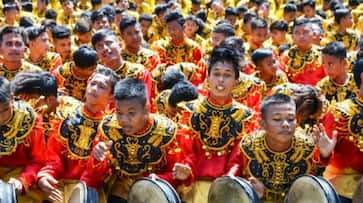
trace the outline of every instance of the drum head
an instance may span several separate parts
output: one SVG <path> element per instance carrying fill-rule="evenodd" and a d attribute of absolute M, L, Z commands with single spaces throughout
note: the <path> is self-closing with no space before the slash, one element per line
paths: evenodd
<path fill-rule="evenodd" d="M 259 202 L 259 199 L 252 185 L 243 179 L 238 177 L 228 176 L 225 176 L 218 178 L 214 181 L 209 190 L 208 198 L 208 202 L 211 203 L 253 203 Z"/>
<path fill-rule="evenodd" d="M 167 182 L 160 179 L 143 178 L 137 181 L 131 186 L 128 197 L 128 202 L 131 203 L 179 203 L 181 202 L 174 189 Z"/>
<path fill-rule="evenodd" d="M 330 183 L 324 179 L 312 176 L 302 176 L 294 181 L 294 183 L 292 184 L 286 197 L 286 203 L 335 203 L 339 202 L 338 197 L 334 189 Z"/>
<path fill-rule="evenodd" d="M 87 201 L 87 191 L 86 187 L 84 183 L 78 183 L 73 189 L 70 196 L 69 197 L 68 203 L 86 203 Z"/>
<path fill-rule="evenodd" d="M 361 203 L 363 199 L 363 178 L 361 178 L 358 183 L 357 187 L 353 195 L 352 202 L 353 203 Z"/>
<path fill-rule="evenodd" d="M 2 181 L 0 181 L 0 202 L 12 203 L 16 203 L 17 201 L 16 192 L 14 187 L 13 184 L 6 183 Z"/>

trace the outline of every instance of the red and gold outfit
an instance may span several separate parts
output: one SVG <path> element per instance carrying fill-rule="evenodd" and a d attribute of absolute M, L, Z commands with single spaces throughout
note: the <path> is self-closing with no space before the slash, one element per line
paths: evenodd
<path fill-rule="evenodd" d="M 53 72 L 57 80 L 58 87 L 62 87 L 66 88 L 69 92 L 69 95 L 81 101 L 85 101 L 85 93 L 87 85 L 87 82 L 88 78 L 80 78 L 75 75 L 74 72 L 75 65 L 74 62 L 70 62 L 64 64 L 57 69 Z"/>
<path fill-rule="evenodd" d="M 14 78 L 16 74 L 22 71 L 41 71 L 43 70 L 39 67 L 29 63 L 25 61 L 23 61 L 21 67 L 18 69 L 13 71 L 9 70 L 2 64 L 0 66 L 0 76 L 4 76 L 6 78 L 10 81 Z"/>
<path fill-rule="evenodd" d="M 47 160 L 47 151 L 40 118 L 36 116 L 36 114 L 28 104 L 18 101 L 20 102 L 13 102 L 13 111 L 12 115 L 6 123 L 0 126 L 0 179 L 7 181 L 12 177 L 19 179 L 22 183 L 25 191 L 28 191 L 32 185 L 36 183 L 37 178 L 37 173 Z M 18 174 L 14 174 L 19 176 L 17 178 L 10 174 L 16 172 L 18 169 Z"/>
<path fill-rule="evenodd" d="M 352 198 L 358 182 L 363 173 L 363 163 L 362 126 L 363 97 L 357 96 L 356 97 L 350 98 L 344 101 L 331 106 L 328 112 L 324 117 L 324 125 L 328 135 L 332 136 L 334 130 L 337 131 L 338 140 L 334 150 L 334 155 L 331 160 L 324 173 L 324 177 L 328 179 L 334 186 L 338 194 L 347 198 Z"/>
<path fill-rule="evenodd" d="M 318 51 L 317 47 L 313 46 L 310 50 L 306 52 L 302 52 L 298 47 L 294 46 L 283 54 L 280 59 L 281 63 L 284 67 L 284 70 L 286 73 L 290 82 L 301 84 L 309 84 L 315 86 L 317 82 L 319 82 L 324 76 L 325 78 L 325 73 L 321 63 L 321 55 L 320 51 Z"/>
<path fill-rule="evenodd" d="M 342 42 L 345 46 L 348 51 L 353 51 L 357 48 L 359 36 L 356 32 L 355 30 L 351 30 L 347 29 L 345 33 L 340 33 L 337 31 L 333 31 L 330 33 L 329 33 L 327 38 L 329 42 L 338 41 Z"/>
<path fill-rule="evenodd" d="M 147 176 L 151 173 L 155 173 L 159 177 L 171 183 L 175 187 L 182 183 L 172 178 L 172 169 L 176 162 L 184 163 L 183 153 L 178 141 L 184 136 L 179 131 L 176 123 L 165 117 L 157 115 L 151 114 L 145 126 L 133 135 L 126 135 L 118 123 L 116 115 L 111 115 L 104 118 L 100 125 L 100 129 L 99 141 L 113 140 L 113 144 L 110 150 L 113 157 L 107 161 L 99 162 L 92 157 L 89 162 L 86 172 L 82 175 L 82 180 L 86 182 L 88 186 L 93 187 L 100 186 L 109 173 L 111 168 L 113 174 L 117 177 L 111 189 L 110 194 L 126 199 L 128 194 L 129 189 L 132 183 L 139 178 Z"/>
<path fill-rule="evenodd" d="M 266 88 L 266 92 L 267 94 L 272 91 L 273 88 L 279 85 L 280 85 L 284 84 L 288 82 L 288 79 L 286 75 L 282 70 L 278 69 L 277 69 L 275 77 L 273 78 L 271 82 L 268 83 L 267 84 L 265 80 Z M 256 72 L 256 76 L 259 77 L 259 72 Z"/>
<path fill-rule="evenodd" d="M 319 151 L 315 146 L 313 139 L 303 134 L 303 131 L 295 132 L 295 134 L 292 138 L 292 142 L 290 148 L 283 152 L 276 152 L 270 149 L 266 141 L 266 132 L 262 130 L 259 130 L 248 136 L 244 136 L 239 146 L 239 151 L 231 157 L 230 164 L 232 164 L 226 167 L 235 175 L 239 175 L 240 174 L 245 177 L 254 177 L 264 184 L 265 192 L 263 200 L 270 202 L 283 202 L 284 197 L 293 181 L 301 175 L 312 173 L 314 168 L 319 165 L 325 165 L 328 160 L 321 157 Z"/>
<path fill-rule="evenodd" d="M 193 202 L 206 202 L 207 198 L 205 193 L 208 191 L 209 185 L 201 185 L 203 181 L 211 181 L 227 173 L 226 168 L 230 157 L 235 152 L 242 137 L 252 130 L 254 126 L 250 122 L 254 112 L 250 109 L 232 99 L 228 100 L 224 105 L 220 105 L 212 98 L 209 96 L 205 98 L 200 98 L 194 101 L 186 103 L 183 118 L 185 119 L 182 123 L 188 125 L 193 134 L 185 136 L 188 142 L 185 142 L 186 155 L 189 160 L 193 160 L 193 172 L 194 176 L 197 181 L 195 187 L 199 192 L 193 192 Z"/>
<path fill-rule="evenodd" d="M 176 44 L 170 39 L 163 40 L 156 49 L 159 55 L 161 63 L 169 65 L 172 65 L 178 63 L 184 62 L 188 62 L 193 63 L 197 65 L 201 62 L 203 57 L 203 53 L 198 44 L 190 39 L 185 37 L 184 41 L 180 44 Z"/>
<path fill-rule="evenodd" d="M 25 60 L 30 63 L 35 65 L 39 67 L 45 71 L 47 71 L 51 72 L 55 70 L 62 65 L 62 60 L 59 54 L 54 52 L 47 52 L 46 54 L 40 61 L 36 62 L 31 61 L 31 59 L 28 55 Z"/>
<path fill-rule="evenodd" d="M 160 60 L 158 55 L 151 50 L 145 48 L 141 48 L 136 54 L 133 54 L 129 52 L 125 49 L 123 49 L 121 55 L 123 59 L 123 60 L 128 61 L 132 63 L 136 63 L 141 64 L 149 71 L 151 72 L 153 70 L 160 64 Z"/>
<path fill-rule="evenodd" d="M 331 104 L 333 104 L 337 102 L 341 102 L 345 100 L 346 99 L 356 96 L 359 91 L 359 90 L 354 80 L 353 74 L 349 73 L 348 72 L 348 77 L 345 83 L 343 84 L 338 84 L 336 83 L 327 76 L 320 81 L 316 86 L 321 90 L 324 95 L 325 93 L 325 97 L 329 102 Z"/>

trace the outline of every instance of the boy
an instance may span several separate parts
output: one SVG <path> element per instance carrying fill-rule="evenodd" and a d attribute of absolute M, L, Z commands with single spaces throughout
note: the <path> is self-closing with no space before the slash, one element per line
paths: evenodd
<path fill-rule="evenodd" d="M 67 180 L 80 180 L 81 176 L 86 168 L 87 162 L 90 156 L 92 148 L 92 144 L 96 135 L 98 126 L 104 115 L 106 110 L 112 99 L 112 93 L 115 85 L 119 78 L 114 71 L 105 67 L 100 67 L 93 73 L 88 82 L 85 95 L 86 99 L 83 105 L 78 106 L 62 120 L 50 136 L 48 140 L 49 156 L 49 162 L 38 172 L 38 185 L 47 195 L 49 199 L 66 202 L 70 194 L 70 189 L 77 183 L 67 182 Z M 63 179 L 63 185 L 58 185 L 58 188 L 52 185 Z M 100 202 L 104 198 L 101 191 L 99 196 Z"/>
<path fill-rule="evenodd" d="M 284 7 L 283 12 L 283 20 L 285 20 L 289 25 L 293 23 L 297 15 L 297 6 L 295 4 L 291 3 L 287 3 Z"/>
<path fill-rule="evenodd" d="M 320 62 L 321 54 L 313 44 L 312 39 L 313 34 L 310 20 L 306 18 L 302 18 L 295 20 L 294 25 L 292 29 L 292 35 L 293 43 L 292 47 L 287 50 L 280 58 L 281 63 L 284 67 L 286 73 L 290 82 L 302 84 L 309 84 L 315 86 L 317 82 L 321 80 L 325 75 L 324 70 Z"/>
<path fill-rule="evenodd" d="M 347 54 L 347 50 L 343 43 L 337 41 L 327 44 L 322 50 L 322 62 L 325 72 L 327 76 L 320 81 L 317 85 L 322 91 L 329 102 L 331 104 L 344 101 L 346 99 L 356 96 L 359 92 L 359 90 L 355 84 L 353 74 L 347 72 L 348 68 Z"/>
<path fill-rule="evenodd" d="M 91 45 L 92 33 L 92 27 L 91 23 L 87 20 L 83 19 L 81 19 L 77 21 L 73 30 L 74 34 L 75 34 L 74 38 L 74 42 L 76 46 L 80 47 L 82 45 L 86 45 L 90 46 Z"/>
<path fill-rule="evenodd" d="M 287 76 L 285 74 L 278 66 L 279 65 L 275 59 L 274 54 L 272 50 L 267 48 L 262 48 L 255 50 L 252 54 L 251 59 L 254 64 L 256 68 L 256 76 L 265 82 L 267 88 L 267 92 L 271 92 L 269 91 L 274 87 L 285 83 L 288 82 Z"/>
<path fill-rule="evenodd" d="M 312 173 L 315 166 L 326 164 L 330 157 L 336 143 L 336 135 L 331 141 L 326 134 L 322 125 L 315 125 L 312 129 L 310 133 L 306 135 L 296 130 L 296 105 L 293 99 L 289 96 L 281 94 L 275 94 L 266 98 L 261 104 L 262 121 L 261 119 L 261 129 L 247 136 L 244 136 L 239 145 L 239 150 L 230 157 L 230 165 L 227 166 L 228 174 L 233 175 L 240 175 L 246 177 L 250 177 L 250 181 L 254 186 L 261 199 L 268 202 L 283 202 L 286 194 L 293 181 L 301 175 Z"/>
<path fill-rule="evenodd" d="M 227 23 L 220 23 L 222 24 L 217 24 L 213 29 L 211 40 L 211 47 L 207 47 L 212 49 L 220 45 L 226 38 L 235 36 L 235 30 L 231 24 Z"/>
<path fill-rule="evenodd" d="M 75 10 L 75 1 L 71 0 L 60 0 L 61 5 L 61 9 L 58 14 L 57 17 L 57 22 L 61 25 L 71 27 L 73 27 L 76 22 L 76 18 L 78 17 L 78 13 Z"/>
<path fill-rule="evenodd" d="M 13 2 L 11 3 L 6 3 L 2 9 L 4 16 L 4 21 L 2 21 L 1 26 L 18 26 L 18 21 L 20 17 L 19 15 L 20 11 L 19 5 Z"/>
<path fill-rule="evenodd" d="M 119 27 L 120 31 L 124 44 L 124 48 L 121 54 L 123 59 L 132 63 L 138 63 L 143 65 L 150 73 L 154 69 L 160 64 L 160 60 L 158 55 L 152 51 L 148 49 L 142 47 L 142 33 L 140 24 L 136 20 L 135 18 L 131 17 L 126 17 L 120 22 Z"/>
<path fill-rule="evenodd" d="M 11 81 L 15 76 L 18 72 L 28 70 L 42 70 L 37 66 L 33 65 L 23 60 L 26 49 L 25 41 L 26 43 L 26 35 L 23 30 L 19 27 L 5 26 L 0 32 L 0 51 L 3 58 L 3 62 L 0 66 L 0 76 L 4 76 L 6 78 Z"/>
<path fill-rule="evenodd" d="M 27 28 L 26 31 L 29 41 L 28 43 L 29 53 L 26 59 L 29 63 L 36 65 L 43 69 L 44 71 L 48 71 L 51 72 L 58 68 L 62 64 L 62 60 L 59 54 L 54 52 L 50 52 L 49 49 L 49 40 L 47 31 L 45 27 L 43 26 L 34 26 Z"/>
<path fill-rule="evenodd" d="M 93 30 L 96 31 L 102 29 L 109 29 L 111 28 L 111 24 L 108 16 L 103 9 L 100 9 L 96 11 L 93 11 L 91 16 L 92 26 Z"/>
<path fill-rule="evenodd" d="M 247 56 L 251 56 L 252 52 L 257 49 L 259 48 L 263 48 L 264 46 L 264 42 L 268 39 L 269 35 L 268 25 L 265 19 L 255 18 L 251 21 L 251 34 L 247 44 L 246 51 Z"/>
<path fill-rule="evenodd" d="M 277 20 L 279 21 L 274 21 L 270 26 L 271 44 L 273 48 L 275 56 L 278 56 L 278 49 L 281 45 L 286 44 L 290 44 L 291 42 L 290 36 L 287 34 L 289 29 L 289 26 L 287 22 L 283 20 Z"/>
<path fill-rule="evenodd" d="M 85 93 L 88 79 L 93 73 L 96 68 L 98 60 L 97 53 L 92 49 L 84 45 L 83 45 L 73 53 L 73 61 L 66 63 L 57 69 L 52 73 L 56 76 L 59 88 L 62 88 L 64 92 L 73 97 L 81 101 L 85 101 Z"/>
<path fill-rule="evenodd" d="M 62 59 L 62 62 L 65 63 L 69 62 L 72 60 L 72 56 L 71 31 L 68 27 L 62 26 L 57 25 L 52 28 L 52 36 L 54 48 L 54 51 L 60 55 Z"/>
<path fill-rule="evenodd" d="M 152 16 L 148 14 L 141 14 L 139 17 L 138 21 L 141 27 L 142 34 L 143 36 L 143 40 L 146 42 L 150 45 L 150 39 L 152 38 L 153 34 L 154 33 L 150 32 L 150 28 L 152 24 L 153 20 Z"/>
<path fill-rule="evenodd" d="M 129 189 L 132 183 L 139 178 L 147 176 L 157 176 L 169 182 L 175 187 L 192 176 L 190 167 L 179 164 L 178 162 L 184 163 L 183 150 L 179 144 L 182 136 L 178 130 L 177 124 L 163 116 L 155 115 L 148 112 L 146 93 L 146 88 L 142 81 L 131 78 L 120 80 L 116 85 L 114 95 L 116 103 L 116 112 L 113 114 L 104 118 L 101 123 L 98 138 L 100 142 L 96 144 L 87 168 L 81 179 L 86 182 L 88 186 L 93 187 L 99 186 L 107 176 L 110 168 L 112 169 L 116 179 L 111 189 L 108 202 L 127 202 L 127 197 Z M 111 152 L 114 157 L 106 156 L 107 151 Z"/>

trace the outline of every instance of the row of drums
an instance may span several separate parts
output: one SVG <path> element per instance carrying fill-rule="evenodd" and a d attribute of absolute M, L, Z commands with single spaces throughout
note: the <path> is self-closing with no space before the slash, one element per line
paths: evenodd
<path fill-rule="evenodd" d="M 321 177 L 317 177 L 310 175 L 304 175 L 295 180 L 285 198 L 285 203 L 340 203 L 339 198 L 333 186 L 328 181 Z M 223 176 L 215 180 L 211 186 L 209 191 L 208 200 L 209 203 L 259 203 L 260 201 L 256 192 L 251 184 L 241 177 L 229 176 Z M 128 200 L 131 203 L 182 203 L 177 193 L 169 183 L 161 179 L 149 178 L 142 178 L 134 183 L 130 189 Z M 96 190 L 91 188 L 87 188 L 84 183 L 79 183 L 74 188 L 67 202 L 70 203 L 98 203 L 98 195 Z M 12 184 L 5 183 L 0 181 L 0 203 L 15 203 L 17 202 L 15 190 Z M 353 203 L 363 202 L 361 197 L 363 192 L 362 188 L 357 189 L 361 191 L 356 191 L 356 199 L 353 198 Z"/>

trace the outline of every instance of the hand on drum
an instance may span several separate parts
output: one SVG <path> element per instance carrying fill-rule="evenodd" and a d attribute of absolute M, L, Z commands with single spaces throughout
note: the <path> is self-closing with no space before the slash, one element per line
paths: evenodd
<path fill-rule="evenodd" d="M 315 143 L 319 150 L 320 154 L 323 158 L 328 158 L 334 149 L 337 141 L 337 132 L 335 131 L 333 131 L 333 136 L 331 140 L 326 134 L 324 126 L 321 124 L 318 125 L 314 125 L 311 133 Z"/>
<path fill-rule="evenodd" d="M 56 201 L 63 202 L 63 196 L 62 192 L 55 188 L 54 185 L 55 185 L 59 182 L 57 180 L 52 177 L 48 175 L 44 176 L 38 181 L 38 186 L 47 194 L 49 199 L 52 201 Z"/>
<path fill-rule="evenodd" d="M 112 141 L 108 141 L 104 142 L 99 142 L 96 146 L 94 151 L 94 155 L 93 155 L 96 160 L 101 161 L 105 160 L 107 151 L 110 150 L 110 149 L 112 145 Z"/>
<path fill-rule="evenodd" d="M 172 173 L 174 179 L 183 181 L 184 180 L 188 179 L 192 172 L 190 167 L 184 164 L 178 163 L 176 163 L 173 168 Z"/>
<path fill-rule="evenodd" d="M 8 183 L 13 184 L 17 193 L 19 194 L 21 193 L 23 189 L 23 185 L 21 181 L 15 178 L 10 178 L 8 182 Z"/>
<path fill-rule="evenodd" d="M 262 182 L 261 182 L 257 179 L 253 177 L 250 177 L 248 180 L 253 186 L 255 189 L 256 193 L 257 193 L 259 198 L 262 199 L 264 195 L 264 186 Z"/>

